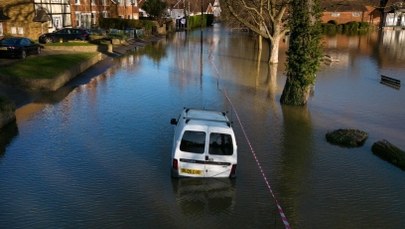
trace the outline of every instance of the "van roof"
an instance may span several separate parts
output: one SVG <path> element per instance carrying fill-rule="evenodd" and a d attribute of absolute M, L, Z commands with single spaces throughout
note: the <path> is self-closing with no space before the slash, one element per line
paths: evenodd
<path fill-rule="evenodd" d="M 185 109 L 183 114 L 183 118 L 184 118 L 187 125 L 190 121 L 194 124 L 199 124 L 213 126 L 221 126 L 225 125 L 229 127 L 232 125 L 227 117 L 225 112 L 221 112 L 208 110 L 188 109 Z"/>

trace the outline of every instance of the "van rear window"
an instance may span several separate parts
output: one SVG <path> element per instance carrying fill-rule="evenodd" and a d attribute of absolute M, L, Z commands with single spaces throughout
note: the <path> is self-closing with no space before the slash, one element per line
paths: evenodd
<path fill-rule="evenodd" d="M 196 131 L 185 131 L 182 138 L 180 146 L 180 150 L 183 151 L 192 153 L 196 153 L 200 154 L 204 153 L 205 141 L 206 132 Z"/>
<path fill-rule="evenodd" d="M 233 153 L 233 144 L 231 135 L 227 134 L 214 133 L 210 133 L 209 154 L 216 155 L 232 155 Z"/>

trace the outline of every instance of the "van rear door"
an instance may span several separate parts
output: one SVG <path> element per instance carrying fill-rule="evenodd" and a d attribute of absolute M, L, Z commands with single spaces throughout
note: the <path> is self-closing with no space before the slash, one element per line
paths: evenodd
<path fill-rule="evenodd" d="M 180 176 L 197 177 L 205 177 L 205 159 L 206 159 L 205 155 L 206 135 L 207 135 L 205 131 L 195 130 L 186 130 L 183 134 L 180 144 L 179 148 L 180 150 L 177 156 L 179 161 L 178 168 L 178 172 Z"/>
<path fill-rule="evenodd" d="M 236 155 L 236 145 L 234 135 L 230 133 L 210 132 L 208 138 L 208 149 L 205 156 L 205 177 L 229 177 L 234 165 L 235 167 L 237 162 Z"/>

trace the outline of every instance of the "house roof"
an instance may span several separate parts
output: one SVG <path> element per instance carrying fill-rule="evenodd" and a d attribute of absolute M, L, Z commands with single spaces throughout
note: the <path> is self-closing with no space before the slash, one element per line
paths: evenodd
<path fill-rule="evenodd" d="M 401 9 L 405 9 L 405 0 L 388 0 L 386 5 L 384 9 L 384 12 L 388 13 L 389 12 L 394 12 L 396 10 Z"/>
<path fill-rule="evenodd" d="M 4 14 L 3 9 L 4 8 L 0 8 L 0 21 L 5 21 L 11 19 L 6 15 Z"/>
<path fill-rule="evenodd" d="M 367 9 L 362 1 L 348 0 L 332 0 L 328 1 L 322 1 L 321 4 L 323 11 L 330 12 L 359 12 L 367 11 Z M 366 2 L 370 2 L 372 1 L 368 1 Z"/>
<path fill-rule="evenodd" d="M 191 12 L 197 13 L 201 12 L 201 9 L 202 7 L 204 12 L 208 9 L 210 2 L 212 6 L 213 5 L 215 1 L 213 0 L 186 0 L 188 1 L 180 0 L 166 0 L 166 2 L 169 8 L 172 8 L 181 9 L 185 8 Z M 202 6 L 201 8 L 201 4 L 202 2 Z"/>

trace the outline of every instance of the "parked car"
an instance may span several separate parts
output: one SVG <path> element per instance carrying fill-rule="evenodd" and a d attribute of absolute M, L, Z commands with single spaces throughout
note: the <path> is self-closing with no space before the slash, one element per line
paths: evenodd
<path fill-rule="evenodd" d="M 87 30 L 83 29 L 66 28 L 54 32 L 52 33 L 48 33 L 41 35 L 38 39 L 40 43 L 44 43 L 57 42 L 64 41 L 62 42 L 73 40 L 88 40 L 90 34 Z"/>
<path fill-rule="evenodd" d="M 0 56 L 3 57 L 16 57 L 24 59 L 27 55 L 36 54 L 40 54 L 41 52 L 41 45 L 35 42 L 28 38 L 22 37 L 10 37 L 0 40 Z"/>

